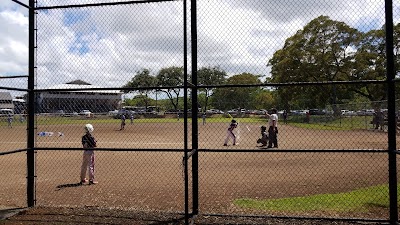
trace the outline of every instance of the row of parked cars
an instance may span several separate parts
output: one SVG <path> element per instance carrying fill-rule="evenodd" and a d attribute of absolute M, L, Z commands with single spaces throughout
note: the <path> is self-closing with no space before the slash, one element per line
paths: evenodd
<path fill-rule="evenodd" d="M 236 109 L 227 110 L 226 112 L 218 109 L 207 109 L 205 114 L 223 114 L 228 113 L 232 115 L 242 114 L 265 115 L 269 111 L 264 109 L 258 110 Z M 293 110 L 287 111 L 288 115 L 307 115 L 305 114 L 314 115 L 332 115 L 334 111 L 330 111 L 323 109 L 309 109 L 307 110 Z M 121 115 L 124 115 L 128 119 L 131 115 L 140 114 L 140 112 L 136 112 L 132 110 L 121 109 L 119 110 L 108 111 L 108 115 L 114 118 L 121 118 Z M 359 115 L 357 116 L 371 115 L 375 114 L 373 109 L 365 109 L 357 111 L 346 110 L 341 110 L 341 115 L 346 116 L 352 116 Z M 285 111 L 281 110 L 277 112 L 279 115 L 283 115 Z M 179 113 L 179 111 L 174 113 Z"/>
<path fill-rule="evenodd" d="M 90 117 L 92 116 L 92 112 L 89 110 L 81 110 L 79 113 L 74 111 L 75 112 L 67 113 L 63 110 L 58 110 L 54 112 L 54 114 L 60 116 L 64 117 L 81 116 Z"/>
<path fill-rule="evenodd" d="M 311 109 L 307 110 L 291 110 L 289 114 L 294 115 L 304 115 L 308 113 L 311 115 L 329 115 L 333 114 L 333 111 L 330 111 L 322 109 Z M 356 111 L 344 109 L 342 109 L 341 111 L 340 109 L 340 114 L 344 116 L 370 116 L 374 115 L 375 110 L 373 109 L 364 109 Z M 387 109 L 382 109 L 383 112 L 387 111 Z"/>
<path fill-rule="evenodd" d="M 256 110 L 238 109 L 230 109 L 232 110 L 227 110 L 226 113 L 233 114 L 251 114 L 262 115 L 266 114 L 267 110 L 261 109 L 263 110 Z M 217 109 L 209 109 L 205 111 L 207 112 L 205 113 L 210 114 L 224 114 L 225 112 L 221 110 Z"/>

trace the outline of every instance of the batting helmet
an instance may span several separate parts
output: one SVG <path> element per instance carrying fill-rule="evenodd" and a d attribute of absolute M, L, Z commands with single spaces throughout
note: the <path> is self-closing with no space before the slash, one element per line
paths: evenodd
<path fill-rule="evenodd" d="M 261 131 L 264 132 L 268 129 L 264 126 L 261 126 Z"/>
<path fill-rule="evenodd" d="M 84 128 L 85 130 L 86 131 L 90 133 L 94 131 L 94 128 L 92 124 L 86 124 Z"/>

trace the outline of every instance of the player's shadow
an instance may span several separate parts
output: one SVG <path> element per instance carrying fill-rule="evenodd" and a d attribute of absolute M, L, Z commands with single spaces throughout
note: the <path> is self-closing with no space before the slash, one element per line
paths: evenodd
<path fill-rule="evenodd" d="M 76 183 L 64 184 L 56 186 L 57 190 L 60 190 L 66 188 L 76 187 L 83 186 L 80 182 Z"/>

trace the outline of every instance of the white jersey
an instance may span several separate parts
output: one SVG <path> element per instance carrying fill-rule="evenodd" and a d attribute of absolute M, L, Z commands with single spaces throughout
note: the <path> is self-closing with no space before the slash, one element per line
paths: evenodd
<path fill-rule="evenodd" d="M 277 114 L 271 114 L 269 118 L 268 124 L 269 126 L 273 126 L 273 121 L 275 121 L 275 125 L 277 128 L 278 124 L 278 118 Z"/>

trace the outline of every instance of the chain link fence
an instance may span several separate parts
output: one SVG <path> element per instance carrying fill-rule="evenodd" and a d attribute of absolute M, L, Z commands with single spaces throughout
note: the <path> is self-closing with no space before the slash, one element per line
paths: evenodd
<path fill-rule="evenodd" d="M 385 2 L 307 1 L 201 1 L 105 1 L 96 4 L 77 0 L 54 3 L 36 0 L 35 7 L 34 51 L 30 57 L 35 67 L 32 81 L 24 77 L 2 79 L 1 108 L 11 108 L 13 113 L 2 113 L 1 122 L 0 160 L 2 165 L 0 205 L 22 207 L 26 206 L 26 170 L 29 159 L 29 151 L 34 152 L 34 201 L 37 206 L 102 207 L 166 213 L 185 211 L 185 215 L 241 215 L 367 219 L 388 221 L 390 207 L 388 150 L 391 144 L 390 139 L 388 110 L 393 103 L 398 111 L 398 102 L 387 101 L 384 58 L 384 44 Z M 86 124 L 92 124 L 97 145 L 95 152 L 95 185 L 80 184 L 82 157 L 82 138 Z M 272 107 L 277 109 L 279 148 L 268 148 L 256 142 L 261 136 L 261 126 L 267 126 Z M 233 119 L 238 123 L 231 136 L 228 129 Z M 397 36 L 399 19 L 395 14 L 394 19 Z M 8 91 L 12 94 L 11 107 L 5 107 L 9 102 Z M 34 103 L 29 103 L 28 94 L 34 95 Z M 33 90 L 19 88 L 28 86 L 33 81 Z M 376 46 L 367 41 L 376 37 Z M 397 11 L 400 6 L 395 1 L 393 9 Z M 28 125 L 33 120 L 34 128 Z"/>

